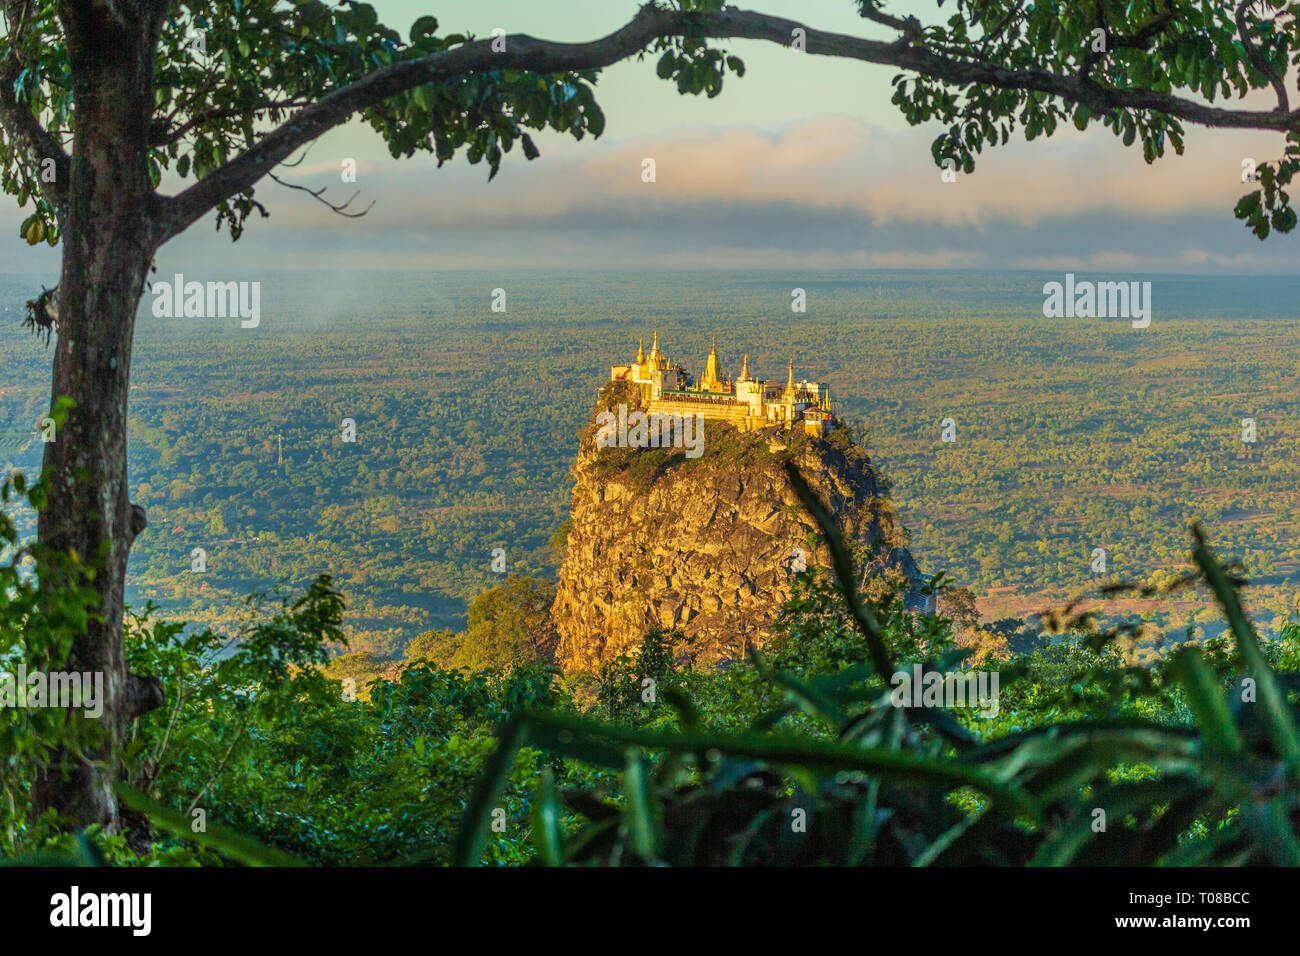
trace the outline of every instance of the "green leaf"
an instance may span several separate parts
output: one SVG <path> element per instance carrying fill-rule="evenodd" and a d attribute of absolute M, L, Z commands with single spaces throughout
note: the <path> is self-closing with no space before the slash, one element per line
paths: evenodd
<path fill-rule="evenodd" d="M 560 814 L 552 770 L 548 765 L 543 770 L 532 808 L 533 833 L 534 841 L 543 864 L 547 866 L 560 866 L 564 862 L 561 848 L 562 842 L 562 833 L 559 820 Z"/>
<path fill-rule="evenodd" d="M 1234 209 L 1234 214 L 1236 218 L 1243 219 L 1249 218 L 1252 214 L 1261 210 L 1261 195 L 1257 192 L 1253 192 L 1244 196 L 1239 200 Z"/>
<path fill-rule="evenodd" d="M 1250 675 L 1255 679 L 1259 691 L 1258 702 L 1264 710 L 1265 725 L 1269 728 L 1271 737 L 1293 778 L 1300 777 L 1300 735 L 1285 695 L 1261 650 L 1258 640 L 1242 608 L 1236 590 L 1228 580 L 1222 566 L 1210 551 L 1200 526 L 1193 526 L 1196 543 L 1192 556 L 1222 607 Z"/>
<path fill-rule="evenodd" d="M 677 687 L 669 687 L 663 691 L 662 696 L 665 702 L 676 712 L 680 724 L 684 729 L 691 730 L 699 729 L 701 725 L 701 718 L 698 710 L 688 696 Z"/>
<path fill-rule="evenodd" d="M 526 716 L 530 734 L 540 741 L 544 730 L 549 729 L 557 738 L 569 740 L 568 747 L 586 746 L 605 752 L 614 744 L 633 745 L 646 750 L 693 754 L 715 751 L 725 756 L 754 758 L 770 765 L 834 773 L 858 771 L 894 782 L 955 788 L 968 786 L 986 795 L 1008 812 L 1038 819 L 1042 812 L 1035 798 L 1016 784 L 1003 782 L 967 762 L 921 756 L 886 748 L 871 748 L 787 735 L 746 733 L 734 735 L 711 732 L 664 732 L 633 729 L 558 713 L 533 713 Z"/>
<path fill-rule="evenodd" d="M 626 792 L 626 814 L 633 848 L 644 861 L 654 861 L 657 856 L 656 848 L 657 844 L 656 829 L 652 815 L 652 806 L 644 759 L 638 747 L 628 747 L 624 775 L 624 785 Z"/>
<path fill-rule="evenodd" d="M 789 699 L 809 716 L 830 728 L 838 729 L 845 721 L 845 716 L 831 699 L 812 686 L 804 683 L 789 675 L 771 671 L 759 651 L 755 650 L 753 656 L 760 675 L 784 689 Z"/>
<path fill-rule="evenodd" d="M 1183 687 L 1188 704 L 1196 718 L 1207 747 L 1219 753 L 1228 754 L 1240 753 L 1244 745 L 1240 732 L 1233 721 L 1223 694 L 1197 646 L 1186 646 L 1178 650 L 1171 661 L 1171 672 Z"/>
<path fill-rule="evenodd" d="M 526 724 L 520 717 L 509 721 L 501 730 L 498 745 L 485 763 L 471 796 L 453 847 L 453 864 L 459 866 L 475 866 L 479 864 L 487 838 L 493 809 L 508 780 L 510 768 L 527 737 Z"/>
<path fill-rule="evenodd" d="M 434 38 L 438 29 L 438 22 L 435 17 L 427 15 L 418 18 L 412 25 L 409 32 L 411 42 L 416 45 L 421 45 Z"/>
<path fill-rule="evenodd" d="M 266 846 L 247 836 L 209 822 L 204 832 L 194 832 L 190 820 L 180 812 L 156 802 L 120 782 L 114 790 L 125 805 L 146 815 L 154 824 L 178 837 L 195 843 L 249 866 L 302 866 L 306 864 L 283 851 Z"/>
<path fill-rule="evenodd" d="M 605 126 L 605 117 L 602 111 L 597 104 L 593 101 L 587 104 L 584 109 L 584 114 L 587 120 L 587 129 L 594 136 L 598 137 L 604 132 Z"/>
<path fill-rule="evenodd" d="M 354 14 L 360 28 L 353 32 L 365 36 L 372 32 L 378 23 L 378 17 L 375 9 L 370 3 L 359 3 L 354 8 Z M 434 25 L 436 30 L 436 19 Z"/>

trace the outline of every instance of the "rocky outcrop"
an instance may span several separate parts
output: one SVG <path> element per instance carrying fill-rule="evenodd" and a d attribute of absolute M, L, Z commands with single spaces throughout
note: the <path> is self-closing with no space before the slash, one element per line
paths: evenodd
<path fill-rule="evenodd" d="M 889 569 L 916 584 L 920 577 L 887 501 L 887 486 L 864 453 L 839 429 L 823 440 L 775 427 L 745 434 L 721 422 L 707 422 L 703 454 L 692 460 L 680 449 L 597 448 L 594 412 L 572 470 L 575 483 L 567 548 L 552 614 L 560 639 L 556 662 L 566 670 L 590 671 L 638 645 L 645 632 L 654 627 L 676 628 L 692 638 L 697 664 L 716 664 L 738 657 L 746 643 L 763 643 L 776 615 L 789 596 L 799 562 L 829 566 L 829 551 L 816 540 L 816 524 L 795 496 L 782 465 L 790 456 L 840 521 L 847 537 L 871 548 L 876 573 Z M 635 390 L 613 382 L 602 393 L 595 412 L 639 401 Z"/>

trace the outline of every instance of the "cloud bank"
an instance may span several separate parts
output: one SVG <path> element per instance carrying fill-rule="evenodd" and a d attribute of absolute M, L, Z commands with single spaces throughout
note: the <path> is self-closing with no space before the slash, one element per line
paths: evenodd
<path fill-rule="evenodd" d="M 374 209 L 362 219 L 342 219 L 306 196 L 268 183 L 258 191 L 273 217 L 256 221 L 237 245 L 202 224 L 162 251 L 160 269 L 205 267 L 247 273 L 267 266 L 340 270 L 523 267 L 671 268 L 702 267 L 1111 269 L 1129 272 L 1294 273 L 1295 237 L 1276 237 L 1260 244 L 1232 217 L 1231 208 L 1248 187 L 1240 181 L 1242 159 L 1268 160 L 1279 145 L 1267 136 L 1191 131 L 1187 153 L 1146 166 L 1137 150 L 1124 148 L 1105 130 L 1059 132 L 1054 138 L 985 152 L 974 174 L 944 183 L 928 152 L 933 131 L 884 129 L 844 116 L 819 116 L 773 131 L 747 127 L 697 127 L 647 138 L 574 144 L 550 137 L 535 163 L 511 154 L 495 182 L 486 183 L 486 168 L 456 160 L 439 170 L 427 155 L 395 162 L 377 140 L 327 138 L 287 177 L 339 200 L 361 190 L 355 208 L 375 200 Z M 18 270 L 49 261 L 49 254 L 23 252 L 9 266 Z M 343 159 L 356 160 L 356 184 L 342 182 Z M 655 182 L 642 181 L 646 159 L 655 163 Z"/>

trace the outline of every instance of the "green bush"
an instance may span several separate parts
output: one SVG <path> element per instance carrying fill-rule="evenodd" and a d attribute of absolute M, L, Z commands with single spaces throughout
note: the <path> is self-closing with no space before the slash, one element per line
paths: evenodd
<path fill-rule="evenodd" d="M 534 799 L 532 843 L 543 863 L 967 865 L 1300 863 L 1296 785 L 1300 778 L 1300 733 L 1288 692 L 1297 676 L 1275 672 L 1242 610 L 1233 581 L 1198 532 L 1193 556 L 1201 578 L 1218 598 L 1234 635 L 1243 688 L 1226 695 L 1222 677 L 1197 646 L 1183 646 L 1169 660 L 1165 673 L 1176 685 L 1157 689 L 1151 677 L 1137 696 L 1175 693 L 1190 719 L 1183 724 L 1140 717 L 1062 719 L 981 739 L 945 708 L 897 706 L 890 700 L 894 655 L 874 608 L 858 598 L 851 558 L 833 523 L 792 464 L 791 480 L 830 543 L 839 587 L 866 660 L 808 680 L 769 671 L 786 701 L 742 732 L 711 731 L 685 694 L 665 694 L 677 713 L 679 728 L 632 728 L 579 715 L 527 710 L 509 721 L 479 783 L 457 844 L 457 862 L 475 863 L 489 844 L 486 815 L 525 740 L 534 748 L 622 775 L 618 790 L 558 790 L 545 776 Z M 796 709 L 823 727 L 823 734 L 776 729 L 785 713 Z M 927 672 L 953 669 L 968 652 L 955 652 L 924 664 Z"/>
<path fill-rule="evenodd" d="M 10 859 L 121 865 L 563 863 L 950 865 L 1300 863 L 1296 789 L 1300 756 L 1293 694 L 1300 657 L 1300 624 L 1286 625 L 1273 642 L 1260 642 L 1241 608 L 1236 573 L 1221 566 L 1199 534 L 1192 554 L 1197 572 L 1167 587 L 1204 585 L 1218 598 L 1232 637 L 1174 647 L 1152 667 L 1133 666 L 1116 649 L 1123 630 L 1101 632 L 1086 615 L 1061 618 L 1061 638 L 1000 666 L 999 712 L 986 720 L 969 710 L 895 705 L 890 677 L 917 664 L 928 674 L 970 670 L 970 652 L 953 646 L 953 621 L 906 612 L 896 588 L 860 595 L 857 566 L 826 513 L 791 465 L 790 478 L 830 545 L 834 575 L 816 570 L 801 575 L 766 647 L 719 671 L 696 670 L 682 634 L 652 630 L 635 652 L 609 663 L 588 690 L 537 662 L 512 659 L 497 668 L 448 670 L 429 660 L 412 660 L 353 696 L 323 672 L 331 648 L 341 646 L 342 597 L 324 575 L 298 597 L 250 600 L 244 627 L 231 637 L 155 620 L 150 606 L 127 617 L 130 669 L 162 677 L 169 703 L 133 723 L 123 756 L 127 833 L 62 832 L 52 820 L 29 820 L 29 782 L 55 745 L 77 730 L 43 710 L 0 709 L 6 760 L 0 791 L 5 837 L 0 854 Z M 83 621 L 90 595 L 71 586 L 45 593 L 49 581 L 76 581 L 76 569 L 28 547 L 0 520 L 7 558 L 0 570 L 0 657 L 55 662 Z M 482 602 L 482 622 L 499 621 L 497 595 Z M 52 569 L 38 587 L 27 556 Z M 537 598 L 541 585 L 519 579 L 514 589 Z M 207 828 L 195 832 L 192 811 L 202 810 Z"/>

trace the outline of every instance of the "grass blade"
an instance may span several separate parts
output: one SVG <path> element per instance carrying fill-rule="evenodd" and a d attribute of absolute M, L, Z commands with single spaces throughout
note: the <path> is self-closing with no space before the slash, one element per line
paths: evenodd
<path fill-rule="evenodd" d="M 1205 663 L 1200 648 L 1187 645 L 1175 653 L 1171 666 L 1173 673 L 1183 688 L 1190 708 L 1195 716 L 1204 738 L 1206 747 L 1220 754 L 1237 754 L 1243 749 L 1244 741 L 1231 716 L 1227 704 L 1214 676 Z"/>
<path fill-rule="evenodd" d="M 1283 691 L 1265 658 L 1253 629 L 1244 613 L 1236 589 L 1228 580 L 1222 565 L 1210 551 L 1200 527 L 1193 526 L 1193 533 L 1196 541 L 1193 557 L 1222 606 L 1251 676 L 1255 678 L 1259 692 L 1259 700 L 1264 709 L 1265 722 L 1273 740 L 1292 777 L 1300 777 L 1300 734 Z"/>
<path fill-rule="evenodd" d="M 817 497 L 793 461 L 785 461 L 785 469 L 795 492 L 821 529 L 832 555 L 833 569 L 841 591 L 855 621 L 867 644 L 869 655 L 876 672 L 887 683 L 895 670 L 880 627 L 873 611 L 862 603 L 857 593 L 852 558 L 841 534 L 830 514 Z"/>
<path fill-rule="evenodd" d="M 181 812 L 165 806 L 121 783 L 114 788 L 122 802 L 132 809 L 145 814 L 153 824 L 177 837 L 194 843 L 248 866 L 286 867 L 291 866 L 305 866 L 304 862 L 278 849 L 266 846 L 252 838 L 216 824 L 208 824 L 204 832 L 193 832 L 190 818 Z"/>
<path fill-rule="evenodd" d="M 561 848 L 562 836 L 559 818 L 559 810 L 552 769 L 548 766 L 543 768 L 541 779 L 532 809 L 534 841 L 537 847 L 539 856 L 543 864 L 550 867 L 562 866 L 564 862 Z"/>
<path fill-rule="evenodd" d="M 526 720 L 517 717 L 510 720 L 502 729 L 498 746 L 488 758 L 472 793 L 453 847 L 453 864 L 459 866 L 475 866 L 479 864 L 486 841 L 494 805 L 504 789 L 513 763 L 527 736 Z"/>

